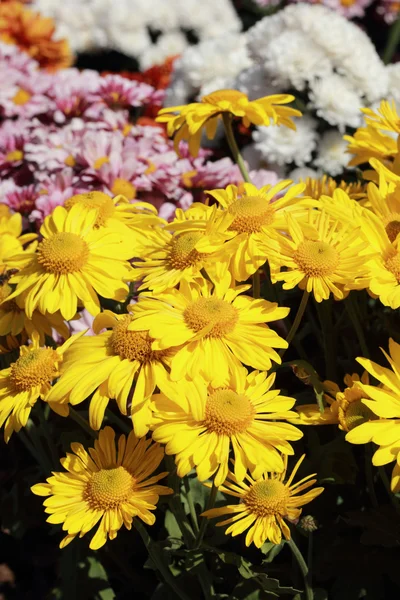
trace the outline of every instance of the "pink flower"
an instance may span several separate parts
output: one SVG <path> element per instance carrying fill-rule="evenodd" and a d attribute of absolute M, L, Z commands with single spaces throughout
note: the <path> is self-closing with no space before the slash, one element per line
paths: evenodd
<path fill-rule="evenodd" d="M 46 126 L 40 125 L 33 130 L 30 141 L 25 144 L 25 159 L 36 164 L 35 174 L 37 181 L 46 178 L 51 173 L 62 170 L 66 167 L 74 167 L 76 163 L 75 159 L 73 155 L 79 145 L 83 130 L 77 126 L 76 122 L 70 122 L 72 123 L 62 128 L 56 128 L 52 126 Z"/>
<path fill-rule="evenodd" d="M 391 24 L 398 19 L 400 11 L 400 3 L 396 0 L 381 0 L 377 8 L 377 13 L 383 16 L 384 21 L 388 24 Z"/>
<path fill-rule="evenodd" d="M 65 201 L 74 195 L 80 193 L 87 191 L 87 190 L 75 175 L 72 169 L 63 169 L 65 170 L 55 175 L 50 176 L 47 180 L 41 183 L 40 192 L 35 204 L 35 208 L 29 216 L 31 222 L 36 222 L 37 226 L 40 226 L 46 216 L 50 214 L 56 206 L 63 205 Z"/>
<path fill-rule="evenodd" d="M 131 81 L 118 75 L 105 75 L 102 79 L 96 92 L 92 95 L 92 99 L 106 104 L 115 110 L 116 109 L 132 107 L 139 107 L 152 102 L 155 95 L 155 90 L 151 85 L 136 81 Z M 159 94 L 156 94 L 156 100 L 159 101 Z"/>
<path fill-rule="evenodd" d="M 357 17 L 362 17 L 365 13 L 365 8 L 369 6 L 374 0 L 354 0 L 350 1 L 344 0 L 306 0 L 312 4 L 322 4 L 335 11 L 347 18 L 350 19 Z M 304 0 L 290 0 L 293 2 L 304 2 Z"/>
<path fill-rule="evenodd" d="M 29 216 L 34 208 L 40 192 L 34 184 L 22 187 L 17 186 L 12 190 L 2 196 L 2 202 L 7 205 L 16 212 L 20 212 L 24 216 Z"/>

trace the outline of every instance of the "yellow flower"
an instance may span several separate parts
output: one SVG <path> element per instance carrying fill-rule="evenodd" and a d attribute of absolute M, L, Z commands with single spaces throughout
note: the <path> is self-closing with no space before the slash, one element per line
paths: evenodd
<path fill-rule="evenodd" d="M 16 297 L 23 293 L 27 316 L 31 318 L 36 307 L 42 313 L 54 313 L 59 310 L 64 318 L 68 320 L 75 316 L 79 302 L 94 316 L 101 310 L 98 295 L 120 301 L 124 301 L 128 292 L 128 287 L 122 280 L 128 277 L 132 270 L 126 259 L 131 258 L 121 247 L 121 236 L 117 232 L 103 228 L 93 228 L 97 218 L 97 210 L 89 212 L 82 211 L 80 205 L 76 204 L 68 211 L 60 205 L 45 220 L 40 230 L 43 240 L 39 243 L 36 253 L 27 256 L 24 268 L 10 279 L 10 283 L 17 283 L 17 288 L 8 299 Z"/>
<path fill-rule="evenodd" d="M 288 214 L 287 219 L 290 237 L 282 235 L 278 238 L 279 246 L 278 251 L 272 244 L 268 248 L 268 253 L 271 269 L 271 278 L 273 282 L 283 281 L 283 289 L 292 289 L 297 285 L 302 289 L 313 293 L 316 301 L 320 302 L 329 298 L 331 292 L 337 300 L 343 299 L 344 295 L 343 287 L 351 283 L 355 286 L 366 287 L 364 280 L 358 285 L 358 279 L 364 277 L 369 273 L 365 263 L 372 252 L 367 241 L 361 237 L 361 229 L 350 223 L 341 223 L 332 219 L 325 210 L 310 210 L 306 223 L 310 229 L 314 228 L 314 235 L 310 237 L 308 229 L 306 237 L 301 225 Z M 284 267 L 285 271 L 279 271 Z"/>
<path fill-rule="evenodd" d="M 32 344 L 28 346 L 21 346 L 19 358 L 7 368 L 0 371 L 0 427 L 5 424 L 4 438 L 7 443 L 13 432 L 25 427 L 32 409 L 39 398 L 44 400 L 50 389 L 52 383 L 59 375 L 59 368 L 62 361 L 64 352 L 80 333 L 73 336 L 61 346 L 55 349 L 47 347 L 40 347 L 39 336 L 35 331 L 32 335 Z"/>
<path fill-rule="evenodd" d="M 390 242 L 394 243 L 400 231 L 400 177 L 396 183 L 386 180 L 384 172 L 379 173 L 379 186 L 371 182 L 368 185 L 368 192 L 369 208 L 379 217 L 383 224 Z"/>
<path fill-rule="evenodd" d="M 203 277 L 200 270 L 204 269 L 211 281 L 227 278 L 228 286 L 231 281 L 228 269 L 231 246 L 224 243 L 235 235 L 227 230 L 232 219 L 220 218 L 216 207 L 204 207 L 206 209 L 201 214 L 202 219 L 194 221 L 183 212 L 184 218 L 167 225 L 167 229 L 157 228 L 150 239 L 144 253 L 139 255 L 142 261 L 133 263 L 135 269 L 134 280 L 144 280 L 138 290 L 149 289 L 157 293 L 176 286 L 180 281 L 185 280 L 189 282 Z M 188 224 L 189 231 L 180 231 L 178 226 Z M 176 224 L 179 231 L 171 232 L 166 229 L 174 230 Z"/>
<path fill-rule="evenodd" d="M 22 217 L 20 213 L 11 214 L 7 206 L 7 211 L 3 211 L 0 214 L 0 266 L 3 271 L 6 265 L 9 268 L 18 266 L 18 261 L 15 261 L 15 256 L 23 252 L 25 245 L 36 240 L 37 236 L 35 233 L 22 234 L 23 228 L 22 221 Z"/>
<path fill-rule="evenodd" d="M 230 374 L 237 371 L 241 365 L 240 361 L 257 369 L 268 371 L 271 367 L 271 359 L 280 364 L 281 360 L 274 348 L 287 348 L 287 343 L 276 332 L 270 329 L 266 323 L 284 318 L 290 310 L 261 299 L 257 301 L 240 293 L 250 289 L 248 285 L 225 289 L 221 286 L 214 288 L 210 282 L 204 281 L 190 284 L 182 281 L 179 290 L 173 289 L 153 297 L 143 294 L 135 306 L 134 319 L 128 328 L 136 331 L 148 330 L 151 337 L 155 339 L 152 345 L 153 350 L 163 350 L 173 347 L 179 347 L 171 362 L 171 378 L 176 381 L 186 376 L 192 380 L 201 374 L 216 387 L 224 385 Z"/>
<path fill-rule="evenodd" d="M 310 197 L 318 201 L 323 196 L 327 196 L 331 197 L 336 189 L 342 190 L 351 198 L 358 200 L 365 197 L 366 191 L 365 184 L 361 182 L 352 182 L 350 183 L 342 181 L 338 184 L 334 179 L 324 174 L 321 178 L 315 179 L 308 177 L 304 180 L 305 188 L 303 193 L 305 197 Z"/>
<path fill-rule="evenodd" d="M 260 477 L 265 470 L 282 471 L 284 466 L 280 452 L 293 455 L 293 449 L 289 442 L 300 439 L 303 433 L 291 424 L 279 422 L 295 416 L 290 410 L 295 402 L 294 398 L 279 396 L 279 390 L 271 390 L 275 380 L 275 373 L 267 377 L 267 373 L 255 371 L 249 374 L 243 367 L 222 387 L 214 387 L 199 377 L 193 383 L 183 379 L 175 385 L 174 395 L 159 395 L 154 398 L 155 415 L 153 439 L 166 445 L 166 454 L 176 454 L 177 473 L 181 478 L 196 467 L 198 478 L 203 481 L 215 474 L 214 484 L 219 487 L 227 477 L 229 457 L 232 448 L 235 456 L 234 471 L 237 479 L 242 481 L 248 468 L 253 477 Z"/>
<path fill-rule="evenodd" d="M 167 373 L 173 351 L 169 350 L 153 351 L 151 347 L 153 340 L 146 331 L 129 331 L 128 327 L 133 318 L 130 314 L 117 315 L 107 310 L 94 318 L 93 329 L 97 335 L 84 337 L 76 341 L 67 351 L 61 371 L 62 375 L 60 379 L 53 387 L 46 399 L 57 413 L 67 416 L 69 412 L 68 404 L 75 405 L 81 403 L 92 394 L 89 410 L 89 419 L 91 427 L 96 430 L 100 428 L 109 399 L 115 399 L 122 414 L 127 415 L 128 398 L 131 405 L 129 409 L 132 416 L 135 433 L 142 438 L 148 431 L 152 414 L 150 404 L 155 388 L 165 389 Z M 109 329 L 99 334 L 104 327 Z"/>
<path fill-rule="evenodd" d="M 156 483 L 166 476 L 166 472 L 153 475 L 165 455 L 163 448 L 145 439 L 138 440 L 132 431 L 128 437 L 120 435 L 116 450 L 115 433 L 111 427 L 105 427 L 99 434 L 99 438 L 94 443 L 94 448 L 90 448 L 88 453 L 81 443 L 71 443 L 72 452 L 60 461 L 66 471 L 56 472 L 43 483 L 34 485 L 31 489 L 34 494 L 48 497 L 44 500 L 45 512 L 50 515 L 46 520 L 52 524 L 63 524 L 63 529 L 67 534 L 59 544 L 62 549 L 77 536 L 82 537 L 99 523 L 97 530 L 89 545 L 92 550 L 96 550 L 104 545 L 108 539 L 115 539 L 122 526 L 131 529 L 133 517 L 138 517 L 150 526 L 155 523 L 154 511 L 160 496 L 173 493 L 168 487 Z"/>
<path fill-rule="evenodd" d="M 170 137 L 174 136 L 175 146 L 177 150 L 180 140 L 189 140 L 189 150 L 194 157 L 198 155 L 203 127 L 209 140 L 214 138 L 219 120 L 224 112 L 240 119 L 247 128 L 250 124 L 267 126 L 271 124 L 283 125 L 295 130 L 295 126 L 290 117 L 301 116 L 300 111 L 282 105 L 292 102 L 296 98 L 287 94 L 282 94 L 267 96 L 250 102 L 247 95 L 236 90 L 218 90 L 202 98 L 200 102 L 160 109 L 156 121 L 167 124 L 167 132 Z"/>
<path fill-rule="evenodd" d="M 362 389 L 366 394 L 366 398 L 361 401 L 375 416 L 375 420 L 371 420 L 360 425 L 347 433 L 346 440 L 351 443 L 362 444 L 373 442 L 379 446 L 373 456 L 372 462 L 376 467 L 396 461 L 392 474 L 391 488 L 394 493 L 400 491 L 400 345 L 389 339 L 389 355 L 382 349 L 392 369 L 383 367 L 366 358 L 357 358 L 358 362 L 376 379 L 380 382 L 381 386 L 375 386 L 361 384 Z"/>
<path fill-rule="evenodd" d="M 338 188 L 333 191 L 331 195 L 323 195 L 320 197 L 316 206 L 321 209 L 325 210 L 335 221 L 342 222 L 351 223 L 352 226 L 362 227 L 363 222 L 364 208 L 361 203 L 352 198 L 343 190 Z"/>
<path fill-rule="evenodd" d="M 301 494 L 300 493 L 316 484 L 315 474 L 309 475 L 293 485 L 292 480 L 306 455 L 303 455 L 294 468 L 291 475 L 286 482 L 287 456 L 284 457 L 285 467 L 284 472 L 279 474 L 266 472 L 260 478 L 254 479 L 247 475 L 245 481 L 241 482 L 237 480 L 233 473 L 229 474 L 225 485 L 220 488 L 224 493 L 241 499 L 239 504 L 223 506 L 205 511 L 202 516 L 209 518 L 228 516 L 226 520 L 219 522 L 217 526 L 229 525 L 225 533 L 234 536 L 239 535 L 248 529 L 245 541 L 246 546 L 253 544 L 259 549 L 267 540 L 275 544 L 280 544 L 282 536 L 289 541 L 291 537 L 290 530 L 285 519 L 292 521 L 299 518 L 302 511 L 301 507 L 310 502 L 322 493 L 324 488 L 318 487 Z"/>
<path fill-rule="evenodd" d="M 230 268 L 233 278 L 237 281 L 244 281 L 266 262 L 266 256 L 264 244 L 265 237 L 275 237 L 276 230 L 286 229 L 285 213 L 290 212 L 302 215 L 307 212 L 298 197 L 304 190 L 304 184 L 292 185 L 292 181 L 285 180 L 274 186 L 267 185 L 259 189 L 252 184 L 246 182 L 239 188 L 234 185 L 230 185 L 225 189 L 219 189 L 208 191 L 211 196 L 215 198 L 233 220 L 228 229 L 236 234 L 236 247 L 232 249 Z M 275 198 L 289 186 L 291 186 L 280 199 Z"/>

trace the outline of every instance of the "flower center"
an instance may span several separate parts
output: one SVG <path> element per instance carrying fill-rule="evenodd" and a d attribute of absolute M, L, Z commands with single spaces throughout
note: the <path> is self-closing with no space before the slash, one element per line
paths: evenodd
<path fill-rule="evenodd" d="M 70 167 L 74 167 L 76 164 L 76 162 L 72 154 L 70 154 L 65 158 L 64 163 L 65 165 Z"/>
<path fill-rule="evenodd" d="M 385 222 L 386 222 L 385 226 L 386 232 L 390 241 L 393 242 L 396 240 L 397 236 L 400 232 L 400 213 L 391 213 L 386 217 Z"/>
<path fill-rule="evenodd" d="M 103 510 L 116 508 L 130 497 L 135 483 L 133 476 L 123 467 L 119 467 L 108 469 L 103 469 L 93 474 L 87 484 L 83 494 L 84 498 L 89 504 L 92 509 Z"/>
<path fill-rule="evenodd" d="M 394 249 L 393 249 L 385 263 L 385 266 L 387 270 L 388 270 L 394 275 L 398 282 L 400 282 L 400 254 Z"/>
<path fill-rule="evenodd" d="M 37 252 L 38 255 L 37 260 L 45 269 L 48 272 L 56 274 L 63 274 L 72 273 L 78 271 L 86 264 L 89 254 L 89 250 L 87 244 L 79 235 L 68 232 L 59 232 L 47 239 L 45 239 L 39 244 Z"/>
<path fill-rule="evenodd" d="M 16 150 L 8 152 L 5 158 L 7 162 L 14 162 L 22 160 L 24 155 L 22 151 L 20 150 Z"/>
<path fill-rule="evenodd" d="M 199 232 L 194 232 L 190 233 L 184 233 L 174 237 L 170 244 L 170 249 L 168 257 L 169 263 L 174 269 L 182 270 L 191 266 L 195 266 L 205 255 L 198 252 L 195 248 L 196 243 L 203 237 L 203 234 Z"/>
<path fill-rule="evenodd" d="M 82 204 L 89 209 L 97 209 L 98 213 L 95 224 L 98 227 L 105 226 L 109 218 L 110 218 L 114 215 L 115 209 L 113 201 L 108 195 L 102 192 L 95 191 L 92 192 L 77 194 L 67 200 L 64 205 L 67 210 L 70 210 L 76 203 Z"/>
<path fill-rule="evenodd" d="M 274 216 L 274 210 L 271 204 L 267 201 L 265 197 L 259 196 L 243 196 L 236 200 L 228 207 L 228 212 L 235 218 L 228 229 L 242 233 L 255 233 L 261 231 L 262 226 L 268 226 L 273 222 Z"/>
<path fill-rule="evenodd" d="M 207 327 L 206 337 L 223 337 L 232 331 L 235 327 L 238 320 L 238 313 L 237 309 L 227 302 L 223 300 L 215 298 L 201 298 L 188 305 L 183 314 L 185 322 L 191 329 L 197 333 Z"/>
<path fill-rule="evenodd" d="M 93 165 L 96 170 L 100 169 L 104 163 L 105 164 L 106 164 L 110 162 L 109 159 L 109 157 L 105 156 L 101 157 L 98 157 L 100 158 L 96 159 Z"/>
<path fill-rule="evenodd" d="M 160 360 L 169 351 L 160 350 L 156 351 L 152 350 L 152 343 L 154 339 L 150 337 L 147 331 L 129 331 L 128 327 L 132 320 L 131 315 L 126 315 L 119 320 L 113 328 L 109 341 L 110 347 L 114 355 L 119 355 L 122 359 L 126 359 L 132 361 L 136 360 L 143 363 Z"/>
<path fill-rule="evenodd" d="M 308 240 L 300 243 L 296 251 L 292 257 L 302 271 L 309 277 L 315 277 L 324 276 L 332 274 L 339 264 L 339 255 L 336 249 L 327 243 L 325 242 Z"/>
<path fill-rule="evenodd" d="M 362 399 L 359 399 L 350 403 L 346 409 L 340 408 L 338 412 L 339 421 L 345 431 L 349 431 L 362 424 L 368 421 L 372 420 L 376 420 L 376 416 L 364 403 L 363 405 Z"/>
<path fill-rule="evenodd" d="M 27 103 L 31 98 L 32 96 L 30 93 L 23 89 L 19 89 L 12 99 L 13 103 L 17 105 L 23 105 Z"/>
<path fill-rule="evenodd" d="M 40 348 L 32 350 L 18 358 L 16 362 L 11 365 L 10 380 L 13 387 L 16 392 L 27 391 L 47 383 L 51 383 L 54 378 L 58 375 L 57 362 L 60 358 L 52 348 Z"/>
<path fill-rule="evenodd" d="M 224 435 L 231 436 L 237 433 L 240 433 L 246 430 L 252 422 L 256 411 L 250 401 L 246 396 L 238 394 L 231 389 L 221 388 L 216 390 L 208 396 L 205 409 L 204 424 L 208 430 L 214 432 L 219 435 Z"/>
<path fill-rule="evenodd" d="M 287 504 L 290 494 L 288 488 L 280 481 L 276 479 L 270 479 L 268 480 L 256 482 L 244 496 L 243 501 L 250 510 L 253 513 L 260 517 L 264 517 L 272 515 L 279 515 L 284 516 L 287 512 Z"/>
<path fill-rule="evenodd" d="M 114 196 L 121 195 L 125 196 L 129 200 L 133 200 L 136 196 L 136 189 L 133 184 L 126 180 L 121 178 L 116 178 L 113 183 L 111 190 Z"/>

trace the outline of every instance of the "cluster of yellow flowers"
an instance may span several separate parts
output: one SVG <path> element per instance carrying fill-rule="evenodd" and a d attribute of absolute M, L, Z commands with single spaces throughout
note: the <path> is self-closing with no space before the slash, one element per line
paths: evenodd
<path fill-rule="evenodd" d="M 114 430 L 106 426 L 89 452 L 78 442 L 61 462 L 66 472 L 54 473 L 45 484 L 34 485 L 33 492 L 47 497 L 44 502 L 49 522 L 62 524 L 66 533 L 62 546 L 100 524 L 89 546 L 95 549 L 116 536 L 122 525 L 130 529 L 134 516 L 151 525 L 159 496 L 172 491 L 158 482 L 166 473 L 153 474 L 166 455 L 174 455 L 178 477 L 184 477 L 195 468 L 199 480 L 240 499 L 240 503 L 207 510 L 205 517 L 227 515 L 228 532 L 235 536 L 247 530 L 246 543 L 260 547 L 267 539 L 276 544 L 291 535 L 286 520 L 298 519 L 302 506 L 323 492 L 311 475 L 295 484 L 291 483 L 303 457 L 285 481 L 288 456 L 295 454 L 291 443 L 303 437 L 299 424 L 339 423 L 351 443 L 365 443 L 371 440 L 381 446 L 374 456 L 374 464 L 385 464 L 398 457 L 397 419 L 400 415 L 400 345 L 390 342 L 392 372 L 364 359 L 359 361 L 384 387 L 369 386 L 367 379 L 347 378 L 344 393 L 331 382 L 324 382 L 328 406 L 322 411 L 310 405 L 293 410 L 296 399 L 282 395 L 274 386 L 272 363 L 278 364 L 295 331 L 284 339 L 269 325 L 287 317 L 289 309 L 260 298 L 260 269 L 268 263 L 271 282 L 282 282 L 284 290 L 298 287 L 305 292 L 293 326 L 298 324 L 310 295 L 319 303 L 330 299 L 343 300 L 355 290 L 367 289 L 371 296 L 394 309 L 400 307 L 400 256 L 397 243 L 400 230 L 400 175 L 396 174 L 397 149 L 390 154 L 377 154 L 386 129 L 393 131 L 397 123 L 384 102 L 381 118 L 369 112 L 366 133 L 357 132 L 349 145 L 360 163 L 370 158 L 376 177 L 368 186 L 338 184 L 326 178 L 294 185 L 290 180 L 258 189 L 248 179 L 241 185 L 208 191 L 208 204 L 195 203 L 187 211 L 177 210 L 172 222 L 163 221 L 151 205 L 95 192 L 74 196 L 45 219 L 38 235 L 21 236 L 20 216 L 3 213 L 0 222 L 3 278 L 0 311 L 0 336 L 21 346 L 19 358 L 0 373 L 0 425 L 4 424 L 5 440 L 26 425 L 34 404 L 40 399 L 66 418 L 75 405 L 88 401 L 90 428 L 101 429 L 109 402 L 115 400 L 121 414 L 130 416 L 134 428 L 127 438 L 121 434 L 116 447 Z M 203 128 L 211 138 L 221 116 L 240 167 L 245 168 L 232 140 L 231 118 L 241 117 L 245 124 L 273 124 L 294 127 L 290 118 L 299 112 L 285 105 L 294 99 L 289 96 L 273 96 L 250 102 L 243 93 L 222 90 L 186 107 L 163 109 L 160 118 L 177 139 L 188 139 L 191 150 L 197 153 Z M 79 307 L 84 307 L 94 316 L 93 335 L 75 334 L 58 347 L 43 345 L 52 328 L 68 339 L 66 322 L 76 318 Z M 119 302 L 118 314 L 101 308 L 102 298 Z M 397 465 L 393 475 L 393 490 L 400 489 L 400 471 Z M 137 301 L 129 303 L 139 282 Z"/>

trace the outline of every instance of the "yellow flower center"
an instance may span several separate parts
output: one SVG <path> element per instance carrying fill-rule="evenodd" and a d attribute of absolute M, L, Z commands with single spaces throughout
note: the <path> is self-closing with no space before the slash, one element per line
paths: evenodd
<path fill-rule="evenodd" d="M 116 508 L 123 502 L 128 500 L 132 493 L 135 481 L 132 475 L 123 467 L 119 467 L 107 469 L 101 469 L 100 471 L 93 473 L 87 484 L 83 494 L 84 498 L 89 504 L 92 509 L 103 510 Z"/>
<path fill-rule="evenodd" d="M 345 7 L 349 7 L 355 4 L 356 0 L 340 0 L 341 5 Z"/>
<path fill-rule="evenodd" d="M 24 155 L 22 151 L 20 150 L 16 150 L 8 152 L 5 158 L 7 162 L 15 162 L 21 160 L 23 160 L 22 159 Z"/>
<path fill-rule="evenodd" d="M 227 302 L 223 300 L 215 298 L 201 298 L 188 305 L 183 314 L 186 325 L 197 333 L 207 327 L 206 337 L 223 337 L 232 331 L 235 327 L 238 320 L 238 313 L 237 309 Z"/>
<path fill-rule="evenodd" d="M 109 218 L 110 218 L 114 215 L 115 211 L 113 200 L 106 193 L 95 191 L 92 192 L 77 194 L 67 200 L 64 205 L 67 210 L 69 210 L 76 204 L 82 204 L 89 209 L 97 209 L 98 213 L 95 224 L 98 227 L 105 226 Z"/>
<path fill-rule="evenodd" d="M 393 248 L 390 254 L 386 261 L 385 264 L 386 269 L 390 271 L 395 277 L 398 282 L 400 282 L 400 254 L 394 249 Z"/>
<path fill-rule="evenodd" d="M 11 294 L 12 290 L 11 286 L 7 283 L 4 283 L 4 284 L 0 286 L 0 304 Z M 4 305 L 0 305 L 0 310 L 4 310 Z"/>
<path fill-rule="evenodd" d="M 332 274 L 339 264 L 339 254 L 336 249 L 326 242 L 308 240 L 300 243 L 293 257 L 299 268 L 309 277 L 318 277 Z"/>
<path fill-rule="evenodd" d="M 196 243 L 203 237 L 203 234 L 199 232 L 191 232 L 189 233 L 184 233 L 174 237 L 171 242 L 168 258 L 169 264 L 175 269 L 182 270 L 191 266 L 195 266 L 205 255 L 198 252 L 195 248 Z"/>
<path fill-rule="evenodd" d="M 114 327 L 109 340 L 109 344 L 113 354 L 125 359 L 132 361 L 136 360 L 142 363 L 159 360 L 169 352 L 162 350 L 156 351 L 152 350 L 152 343 L 154 339 L 150 337 L 147 331 L 129 331 L 128 327 L 132 320 L 131 315 L 126 315 L 118 321 Z"/>
<path fill-rule="evenodd" d="M 13 103 L 17 105 L 23 105 L 27 103 L 31 98 L 32 96 L 30 93 L 23 89 L 19 89 L 12 99 Z"/>
<path fill-rule="evenodd" d="M 39 244 L 37 252 L 37 260 L 45 269 L 48 272 L 56 274 L 63 274 L 72 273 L 80 270 L 86 264 L 89 254 L 89 250 L 86 242 L 79 235 L 68 232 L 59 232 L 47 239 L 45 239 Z"/>
<path fill-rule="evenodd" d="M 220 103 L 226 103 L 226 110 L 229 111 L 229 104 L 235 104 L 240 101 L 247 100 L 247 96 L 243 93 L 236 90 L 219 90 L 202 97 L 201 102 L 206 103 L 214 105 L 218 105 Z"/>
<path fill-rule="evenodd" d="M 105 156 L 101 157 L 98 157 L 100 158 L 96 159 L 93 166 L 97 170 L 101 168 L 103 164 L 106 164 L 110 162 L 109 159 L 109 157 Z"/>
<path fill-rule="evenodd" d="M 386 232 L 390 241 L 393 242 L 396 240 L 397 236 L 400 232 L 400 213 L 390 213 L 386 218 L 384 222 L 385 226 Z"/>
<path fill-rule="evenodd" d="M 18 358 L 16 362 L 11 365 L 10 379 L 12 386 L 16 392 L 28 391 L 36 387 L 51 383 L 54 378 L 58 375 L 57 362 L 60 358 L 56 352 L 50 348 L 39 348 L 30 351 Z"/>
<path fill-rule="evenodd" d="M 365 422 L 377 419 L 376 415 L 361 401 L 366 398 L 365 393 L 359 388 L 354 386 L 351 388 L 347 388 L 344 392 L 342 399 L 338 394 L 338 421 L 345 431 L 349 431 Z"/>
<path fill-rule="evenodd" d="M 219 435 L 225 435 L 230 436 L 245 431 L 252 422 L 256 412 L 250 401 L 246 396 L 238 394 L 232 390 L 224 388 L 220 388 L 213 392 L 207 399 L 205 410 L 204 424 L 208 430 L 214 432 Z"/>
<path fill-rule="evenodd" d="M 235 218 L 228 229 L 242 233 L 255 233 L 261 231 L 262 227 L 270 225 L 273 221 L 274 217 L 274 210 L 272 205 L 267 201 L 265 197 L 259 196 L 243 196 L 236 200 L 228 207 L 228 212 Z"/>
<path fill-rule="evenodd" d="M 129 200 L 133 200 L 136 196 L 136 189 L 133 184 L 126 180 L 121 178 L 116 178 L 113 183 L 111 190 L 114 196 L 121 195 L 125 196 Z"/>
<path fill-rule="evenodd" d="M 268 480 L 256 482 L 244 496 L 243 501 L 252 513 L 260 517 L 264 517 L 272 515 L 279 515 L 284 516 L 287 512 L 287 503 L 290 493 L 287 487 L 280 481 L 276 479 L 270 479 Z"/>
<path fill-rule="evenodd" d="M 64 161 L 64 163 L 66 166 L 73 167 L 76 165 L 76 162 L 72 154 L 69 154 Z"/>

